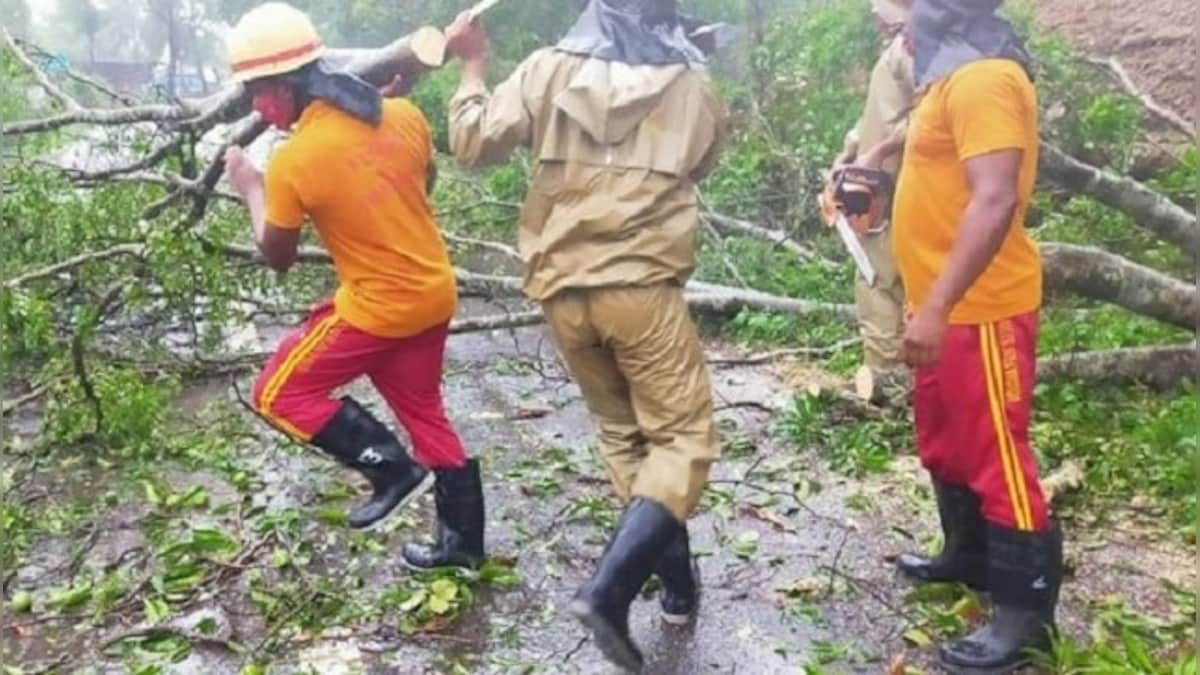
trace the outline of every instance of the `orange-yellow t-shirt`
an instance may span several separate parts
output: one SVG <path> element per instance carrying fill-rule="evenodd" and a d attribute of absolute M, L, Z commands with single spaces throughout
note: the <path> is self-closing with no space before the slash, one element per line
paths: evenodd
<path fill-rule="evenodd" d="M 1020 64 L 1008 59 L 987 59 L 969 63 L 931 86 L 917 105 L 910 122 L 893 214 L 894 226 L 893 249 L 912 311 L 921 307 L 948 259 L 971 196 L 964 161 L 974 157 L 1010 148 L 1024 151 L 1019 177 L 1018 204 L 1010 230 L 997 255 L 951 312 L 951 324 L 972 324 L 992 322 L 1036 310 L 1042 303 L 1042 274 L 1039 250 L 1023 226 L 1035 184 L 1038 159 L 1038 113 L 1036 91 Z"/>
<path fill-rule="evenodd" d="M 338 315 L 356 328 L 379 337 L 396 338 L 415 335 L 451 319 L 457 307 L 457 287 L 451 262 L 426 194 L 427 176 L 433 150 L 431 131 L 421 111 L 404 99 L 385 100 L 381 124 L 375 128 L 319 100 L 309 105 L 297 123 L 294 133 L 271 158 L 266 173 L 267 221 L 278 228 L 299 229 L 308 214 L 334 263 L 340 285 L 334 300 Z"/>

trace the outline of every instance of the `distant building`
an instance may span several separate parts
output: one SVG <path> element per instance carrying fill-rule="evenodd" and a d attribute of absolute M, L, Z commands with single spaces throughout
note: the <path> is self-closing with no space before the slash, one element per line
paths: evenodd
<path fill-rule="evenodd" d="M 154 64 L 149 62 L 96 61 L 90 67 L 91 73 L 103 80 L 116 90 L 129 95 L 139 95 L 153 82 L 154 70 Z"/>

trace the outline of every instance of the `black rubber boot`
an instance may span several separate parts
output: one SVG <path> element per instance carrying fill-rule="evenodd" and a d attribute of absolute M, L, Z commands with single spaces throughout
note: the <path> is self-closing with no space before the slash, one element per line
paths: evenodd
<path fill-rule="evenodd" d="M 592 631 L 595 645 L 609 661 L 630 672 L 639 672 L 643 664 L 642 654 L 629 635 L 628 614 L 631 603 L 658 564 L 666 543 L 674 540 L 682 526 L 663 506 L 651 500 L 636 498 L 627 507 L 591 579 L 575 596 L 568 609 Z"/>
<path fill-rule="evenodd" d="M 669 623 L 679 625 L 686 624 L 694 613 L 697 607 L 699 598 L 699 570 L 690 553 L 689 537 L 686 527 L 681 527 L 679 533 L 664 551 L 655 572 L 661 581 L 663 586 L 660 602 L 663 619 Z"/>
<path fill-rule="evenodd" d="M 977 590 L 987 590 L 987 526 L 982 516 L 980 498 L 966 486 L 954 485 L 935 480 L 933 484 L 944 538 L 943 549 L 938 555 L 932 558 L 914 554 L 903 554 L 897 560 L 897 566 L 903 574 L 923 582 L 961 582 Z"/>
<path fill-rule="evenodd" d="M 351 510 L 347 519 L 349 526 L 356 529 L 366 529 L 379 522 L 395 508 L 407 503 L 424 493 L 433 484 L 433 475 L 414 461 L 394 434 L 353 399 L 345 396 L 339 410 L 331 421 L 312 439 L 312 443 L 343 464 L 362 473 L 372 485 L 374 492 L 371 498 Z"/>
<path fill-rule="evenodd" d="M 478 462 L 470 458 L 464 468 L 434 469 L 436 477 L 435 498 L 438 520 L 437 542 L 432 546 L 417 544 L 406 544 L 402 553 L 405 564 L 416 569 L 424 570 L 440 567 L 477 568 L 485 557 L 484 545 L 485 509 Z"/>
<path fill-rule="evenodd" d="M 990 621 L 970 635 L 942 646 L 940 650 L 942 665 L 952 673 L 963 675 L 997 675 L 1010 673 L 1031 663 L 1032 651 L 1049 652 L 1055 629 L 1055 611 L 1062 579 L 1062 533 L 1059 525 L 1052 520 L 1050 529 L 1044 532 L 1025 532 L 989 525 L 989 582 L 994 610 Z"/>

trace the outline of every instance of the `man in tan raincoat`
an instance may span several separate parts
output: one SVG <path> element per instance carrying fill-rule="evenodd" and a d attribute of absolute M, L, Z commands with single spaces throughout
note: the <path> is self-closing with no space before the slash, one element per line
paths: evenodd
<path fill-rule="evenodd" d="M 914 97 L 913 70 L 912 59 L 905 47 L 902 32 L 912 4 L 911 0 L 872 0 L 872 7 L 877 26 L 890 40 L 871 73 L 867 99 L 860 119 L 847 135 L 842 153 L 835 162 L 834 169 L 847 164 L 883 169 L 895 180 L 900 166 L 900 154 Z M 892 251 L 891 224 L 885 219 L 861 240 L 864 248 L 877 275 L 873 285 L 860 274 L 856 276 L 855 295 L 861 333 L 864 343 L 864 365 L 875 370 L 900 366 L 900 349 L 904 328 L 904 291 Z"/>
<path fill-rule="evenodd" d="M 728 113 L 703 67 L 704 54 L 688 37 L 674 0 L 591 0 L 571 32 L 557 46 L 535 52 L 490 94 L 485 86 L 486 34 L 464 14 L 447 32 L 451 51 L 464 61 L 464 79 L 450 106 L 450 141 L 455 156 L 462 165 L 481 166 L 506 161 L 516 147 L 530 148 L 535 169 L 520 220 L 519 247 L 524 263 L 524 292 L 542 305 L 564 361 L 580 387 L 599 430 L 600 444 L 614 488 L 628 505 L 590 582 L 576 596 L 570 609 L 594 632 L 597 645 L 613 663 L 636 670 L 643 658 L 628 634 L 627 614 L 630 602 L 653 572 L 663 581 L 662 609 L 667 621 L 686 622 L 696 606 L 697 590 L 685 523 L 698 502 L 720 448 L 703 348 L 682 291 L 693 269 L 698 220 L 697 182 L 712 169 L 727 135 Z"/>

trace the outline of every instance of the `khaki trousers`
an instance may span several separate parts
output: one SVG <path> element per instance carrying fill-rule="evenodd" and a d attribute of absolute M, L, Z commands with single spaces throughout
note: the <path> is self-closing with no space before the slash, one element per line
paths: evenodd
<path fill-rule="evenodd" d="M 697 506 L 712 466 L 720 455 L 720 444 L 715 424 L 710 380 L 699 335 L 690 315 L 680 286 L 667 283 L 644 287 L 620 287 L 568 290 L 543 303 L 544 312 L 566 366 L 579 385 L 598 430 L 600 447 L 614 489 L 623 502 L 635 497 L 653 499 L 684 523 Z"/>
<path fill-rule="evenodd" d="M 904 291 L 892 250 L 892 228 L 889 224 L 882 232 L 869 235 L 861 239 L 866 253 L 877 273 L 875 284 L 870 286 L 861 275 L 856 273 L 855 295 L 860 331 L 864 344 L 864 361 L 867 366 L 877 369 L 886 369 L 900 365 L 900 352 L 904 330 Z"/>

